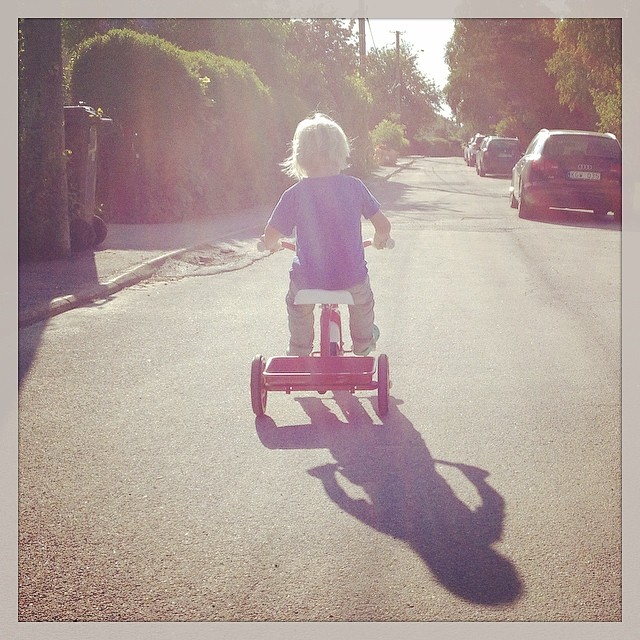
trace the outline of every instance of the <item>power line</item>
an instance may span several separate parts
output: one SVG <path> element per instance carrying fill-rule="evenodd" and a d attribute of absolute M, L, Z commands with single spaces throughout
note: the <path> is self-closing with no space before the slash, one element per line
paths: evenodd
<path fill-rule="evenodd" d="M 372 48 L 375 49 L 377 48 L 373 37 L 373 33 L 371 27 L 369 18 L 366 18 L 367 25 L 368 25 L 372 43 Z"/>

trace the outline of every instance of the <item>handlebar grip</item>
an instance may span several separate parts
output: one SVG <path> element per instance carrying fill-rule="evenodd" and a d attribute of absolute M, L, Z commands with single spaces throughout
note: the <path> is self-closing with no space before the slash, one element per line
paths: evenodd
<path fill-rule="evenodd" d="M 392 237 L 388 237 L 383 247 L 380 248 L 393 249 L 395 246 L 395 241 Z M 368 239 L 363 241 L 363 247 L 365 247 L 374 246 L 373 241 L 372 239 Z"/>
<path fill-rule="evenodd" d="M 276 249 L 276 251 L 282 249 L 287 249 L 291 250 L 295 252 L 296 251 L 296 247 L 295 243 L 285 240 L 281 240 L 279 249 Z M 256 247 L 258 251 L 263 252 L 268 250 L 263 240 L 258 240 Z"/>

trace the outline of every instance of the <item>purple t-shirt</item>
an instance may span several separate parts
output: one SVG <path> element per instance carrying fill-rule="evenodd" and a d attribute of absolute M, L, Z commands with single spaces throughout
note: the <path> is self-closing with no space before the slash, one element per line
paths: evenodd
<path fill-rule="evenodd" d="M 369 191 L 362 181 L 352 176 L 340 174 L 326 177 L 304 178 L 284 192 L 274 209 L 268 223 L 285 236 L 292 236 L 295 230 L 297 249 L 291 268 L 291 278 L 300 288 L 317 288 L 333 290 L 349 288 L 363 282 L 368 274 L 362 243 L 361 219 L 373 216 L 382 206 Z"/>

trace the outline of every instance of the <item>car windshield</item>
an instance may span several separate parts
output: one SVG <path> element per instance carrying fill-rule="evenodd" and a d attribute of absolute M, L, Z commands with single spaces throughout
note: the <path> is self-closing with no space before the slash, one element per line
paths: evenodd
<path fill-rule="evenodd" d="M 619 158 L 621 154 L 621 150 L 617 140 L 607 137 L 580 135 L 561 135 L 551 136 L 547 141 L 544 147 L 544 155 L 548 155 L 552 157 L 569 156 L 585 156 L 609 158 Z"/>
<path fill-rule="evenodd" d="M 500 152 L 508 152 L 517 151 L 519 147 L 519 140 L 492 140 L 489 145 L 491 149 Z"/>

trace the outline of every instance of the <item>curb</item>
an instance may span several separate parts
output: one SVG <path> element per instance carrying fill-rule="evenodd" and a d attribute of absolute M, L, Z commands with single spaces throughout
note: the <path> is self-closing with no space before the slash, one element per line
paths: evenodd
<path fill-rule="evenodd" d="M 168 260 L 179 256 L 202 245 L 198 245 L 192 248 L 184 248 L 172 251 L 149 260 L 104 283 L 99 283 L 83 290 L 76 294 L 72 294 L 55 298 L 49 302 L 19 313 L 18 327 L 22 328 L 50 318 L 70 310 L 87 304 L 96 300 L 105 299 L 117 292 L 150 277 L 163 264 Z"/>
<path fill-rule="evenodd" d="M 376 176 L 377 179 L 382 180 L 386 180 L 400 172 L 401 170 L 410 166 L 416 161 L 417 157 L 410 157 L 400 162 L 396 163 L 395 167 L 386 175 L 382 176 Z"/>

